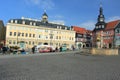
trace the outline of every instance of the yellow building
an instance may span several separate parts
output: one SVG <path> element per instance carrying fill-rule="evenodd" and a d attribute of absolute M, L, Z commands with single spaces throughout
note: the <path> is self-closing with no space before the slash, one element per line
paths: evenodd
<path fill-rule="evenodd" d="M 67 48 L 71 48 L 72 45 L 75 45 L 75 31 L 71 30 L 73 29 L 69 27 L 64 25 L 58 24 L 49 23 L 47 19 L 48 19 L 48 17 L 46 13 L 45 12 L 42 16 L 42 20 L 36 20 L 25 18 L 17 19 L 13 19 L 9 20 L 8 24 L 7 22 L 6 33 L 6 46 L 19 46 L 21 48 L 30 48 L 36 45 L 45 44 L 51 45 L 55 47 L 59 47 L 66 44 Z"/>

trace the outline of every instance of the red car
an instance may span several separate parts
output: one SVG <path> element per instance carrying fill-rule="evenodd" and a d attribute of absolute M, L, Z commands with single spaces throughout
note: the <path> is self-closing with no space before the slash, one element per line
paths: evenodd
<path fill-rule="evenodd" d="M 39 48 L 39 52 L 41 53 L 48 52 L 52 52 L 52 48 L 50 47 L 42 47 L 44 48 Z"/>

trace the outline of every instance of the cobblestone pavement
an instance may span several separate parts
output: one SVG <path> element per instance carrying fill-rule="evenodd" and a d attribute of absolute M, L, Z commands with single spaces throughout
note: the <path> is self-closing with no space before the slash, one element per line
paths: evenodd
<path fill-rule="evenodd" d="M 39 54 L 29 55 L 18 55 L 20 56 L 15 55 L 11 56 L 11 55 L 4 56 L 0 56 L 0 80 L 120 80 L 120 56 L 101 56 L 83 55 L 77 54 L 75 55 L 71 53 L 63 53 L 57 54 L 53 53 L 55 54 L 43 55 L 45 54 L 37 55 Z"/>

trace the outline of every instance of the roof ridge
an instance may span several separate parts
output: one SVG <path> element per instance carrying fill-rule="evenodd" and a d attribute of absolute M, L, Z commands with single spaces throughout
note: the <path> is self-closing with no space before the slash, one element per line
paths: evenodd
<path fill-rule="evenodd" d="M 120 21 L 120 19 L 116 20 L 115 20 L 107 22 L 108 23 L 119 21 Z"/>

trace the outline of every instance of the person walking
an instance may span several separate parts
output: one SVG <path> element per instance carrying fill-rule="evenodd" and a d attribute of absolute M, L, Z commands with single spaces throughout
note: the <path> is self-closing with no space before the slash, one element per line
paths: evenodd
<path fill-rule="evenodd" d="M 56 46 L 55 51 L 58 52 L 58 47 L 57 48 Z"/>
<path fill-rule="evenodd" d="M 6 54 L 7 49 L 4 45 L 2 48 L 3 55 L 4 54 Z"/>
<path fill-rule="evenodd" d="M 60 46 L 60 52 L 62 52 L 62 46 Z"/>
<path fill-rule="evenodd" d="M 32 48 L 32 52 L 34 55 L 35 51 L 35 46 L 33 46 Z"/>

